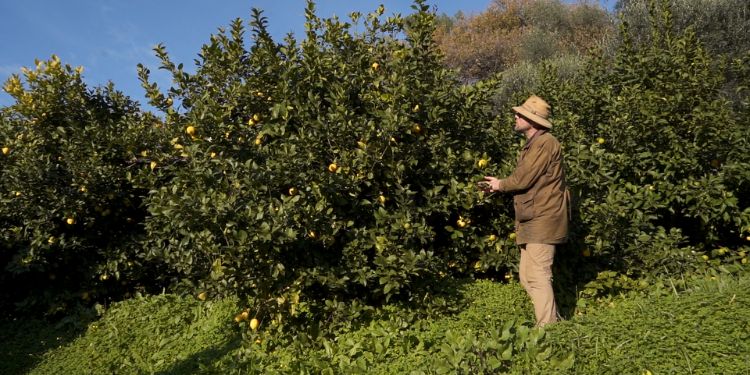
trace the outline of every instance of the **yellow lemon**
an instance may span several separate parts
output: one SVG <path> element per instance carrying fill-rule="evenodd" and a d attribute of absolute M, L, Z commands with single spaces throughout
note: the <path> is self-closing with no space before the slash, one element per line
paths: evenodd
<path fill-rule="evenodd" d="M 211 158 L 215 158 L 216 157 L 216 153 L 215 152 L 211 152 L 210 155 Z"/>
<path fill-rule="evenodd" d="M 459 218 L 456 222 L 457 226 L 461 228 L 462 228 L 466 227 L 469 223 L 469 220 L 462 218 L 464 217 L 459 217 Z"/>
<path fill-rule="evenodd" d="M 4 155 L 8 155 L 10 152 L 10 148 L 8 147 L 4 147 L 2 148 L 2 152 Z"/>
<path fill-rule="evenodd" d="M 414 112 L 418 112 L 420 109 L 420 108 L 419 104 L 417 104 L 413 107 L 412 111 Z"/>
<path fill-rule="evenodd" d="M 22 192 L 18 191 L 16 192 L 15 193 L 16 196 L 21 196 L 22 194 Z"/>
<path fill-rule="evenodd" d="M 707 261 L 708 259 L 709 261 L 709 256 L 707 255 L 702 255 L 702 259 Z"/>
<path fill-rule="evenodd" d="M 171 106 L 173 103 L 173 99 L 171 98 L 167 98 L 166 100 L 166 104 L 169 106 Z"/>
<path fill-rule="evenodd" d="M 379 64 L 376 62 L 374 62 L 371 66 L 373 70 L 377 70 L 379 68 Z"/>
<path fill-rule="evenodd" d="M 99 279 L 102 281 L 104 281 L 108 280 L 109 276 L 107 274 L 104 274 L 100 275 Z"/>
<path fill-rule="evenodd" d="M 150 164 L 150 169 L 153 170 L 157 167 L 157 162 L 153 161 Z"/>
<path fill-rule="evenodd" d="M 259 324 L 259 323 L 258 319 L 254 318 L 250 320 L 250 324 L 249 325 L 252 330 L 256 330 L 258 328 Z"/>
<path fill-rule="evenodd" d="M 293 187 L 292 187 L 290 188 L 289 188 L 288 192 L 290 196 L 292 196 L 296 195 L 297 191 L 297 189 Z"/>
<path fill-rule="evenodd" d="M 48 243 L 51 244 L 55 243 L 56 242 L 56 238 L 54 236 L 50 236 L 48 239 Z"/>
<path fill-rule="evenodd" d="M 412 132 L 415 134 L 420 134 L 422 130 L 421 126 L 418 124 L 414 124 L 412 128 Z"/>
<path fill-rule="evenodd" d="M 496 241 L 497 237 L 495 234 L 491 234 L 488 238 L 488 241 L 492 242 Z"/>
<path fill-rule="evenodd" d="M 205 301 L 207 297 L 207 293 L 206 292 L 202 292 L 197 295 L 198 300 Z"/>
<path fill-rule="evenodd" d="M 260 116 L 258 114 L 254 114 L 252 118 L 255 122 L 259 122 L 260 120 Z"/>
<path fill-rule="evenodd" d="M 379 203 L 381 204 L 385 204 L 387 199 L 384 195 L 380 195 L 378 198 Z"/>
<path fill-rule="evenodd" d="M 265 96 L 264 95 L 264 93 L 260 91 L 258 91 L 257 93 L 256 91 L 256 96 L 261 97 Z"/>
<path fill-rule="evenodd" d="M 254 142 L 256 146 L 257 145 L 261 145 L 262 143 L 262 139 L 260 138 L 256 138 Z"/>
<path fill-rule="evenodd" d="M 597 143 L 602 144 L 606 143 L 605 142 L 605 139 L 600 137 L 600 138 L 597 139 Z"/>
<path fill-rule="evenodd" d="M 515 240 L 517 235 L 516 234 L 515 232 L 509 234 L 509 239 L 514 240 Z"/>
<path fill-rule="evenodd" d="M 255 125 L 255 122 L 251 117 L 248 121 L 248 125 L 252 126 Z"/>
<path fill-rule="evenodd" d="M 186 133 L 191 136 L 193 136 L 195 133 L 195 127 L 191 125 L 186 127 Z"/>
<path fill-rule="evenodd" d="M 74 218 L 70 217 L 69 216 L 66 220 L 66 222 L 68 225 L 72 225 L 76 222 Z"/>
<path fill-rule="evenodd" d="M 79 190 L 81 191 L 79 192 L 86 192 L 87 190 L 86 186 L 81 186 Z"/>
<path fill-rule="evenodd" d="M 331 163 L 330 165 L 329 163 L 328 170 L 331 172 L 335 173 L 338 169 L 338 167 L 336 163 Z"/>
<path fill-rule="evenodd" d="M 477 163 L 477 164 L 479 168 L 483 168 L 487 166 L 488 162 L 488 160 L 484 159 L 480 159 Z"/>
<path fill-rule="evenodd" d="M 742 264 L 746 264 L 748 263 L 748 259 L 746 258 L 742 258 L 741 262 Z"/>

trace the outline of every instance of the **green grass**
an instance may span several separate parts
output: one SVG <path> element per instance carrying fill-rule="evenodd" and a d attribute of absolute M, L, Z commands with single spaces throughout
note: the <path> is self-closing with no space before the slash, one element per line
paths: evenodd
<path fill-rule="evenodd" d="M 289 326 L 284 330 L 269 328 L 256 335 L 239 326 L 231 320 L 238 310 L 238 301 L 232 298 L 211 302 L 165 295 L 133 299 L 113 305 L 100 319 L 91 322 L 84 330 L 39 321 L 0 323 L 3 374 L 91 374 L 294 373 L 415 373 L 500 373 L 641 374 L 648 370 L 655 374 L 750 374 L 750 276 L 728 277 L 691 281 L 685 291 L 614 298 L 587 313 L 553 325 L 544 330 L 531 329 L 532 308 L 520 285 L 477 281 L 464 284 L 458 287 L 457 312 L 451 314 L 420 312 L 392 305 L 377 310 L 359 325 L 342 325 L 331 335 L 318 335 Z"/>

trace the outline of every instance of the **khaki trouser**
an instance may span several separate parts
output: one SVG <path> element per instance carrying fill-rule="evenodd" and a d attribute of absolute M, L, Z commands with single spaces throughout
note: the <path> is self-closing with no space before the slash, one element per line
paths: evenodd
<path fill-rule="evenodd" d="M 521 246 L 521 253 L 519 269 L 519 277 L 521 283 L 531 298 L 535 312 L 537 326 L 543 326 L 549 323 L 553 323 L 557 321 L 557 310 L 552 285 L 552 267 L 555 250 L 555 245 L 545 244 L 534 244 L 530 243 Z"/>

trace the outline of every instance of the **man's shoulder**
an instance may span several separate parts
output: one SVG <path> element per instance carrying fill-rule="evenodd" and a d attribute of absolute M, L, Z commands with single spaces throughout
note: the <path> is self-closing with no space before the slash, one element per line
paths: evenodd
<path fill-rule="evenodd" d="M 537 145 L 542 148 L 549 147 L 558 148 L 560 147 L 560 143 L 554 135 L 547 131 L 539 135 L 537 141 Z"/>

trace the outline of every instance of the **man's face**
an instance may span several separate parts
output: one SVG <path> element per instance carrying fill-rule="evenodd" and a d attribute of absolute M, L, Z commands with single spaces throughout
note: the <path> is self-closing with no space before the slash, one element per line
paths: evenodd
<path fill-rule="evenodd" d="M 524 117 L 517 113 L 514 113 L 515 119 L 515 124 L 514 129 L 516 132 L 523 133 L 527 131 L 532 127 L 529 121 Z"/>

